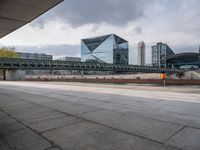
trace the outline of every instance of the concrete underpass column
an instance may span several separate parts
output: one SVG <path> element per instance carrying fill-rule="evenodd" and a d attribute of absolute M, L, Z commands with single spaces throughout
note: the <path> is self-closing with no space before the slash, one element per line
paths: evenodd
<path fill-rule="evenodd" d="M 5 79 L 8 81 L 14 81 L 21 80 L 25 80 L 25 71 L 13 70 L 6 70 L 5 73 Z"/>
<path fill-rule="evenodd" d="M 6 80 L 6 71 L 7 70 L 3 69 L 3 80 Z"/>

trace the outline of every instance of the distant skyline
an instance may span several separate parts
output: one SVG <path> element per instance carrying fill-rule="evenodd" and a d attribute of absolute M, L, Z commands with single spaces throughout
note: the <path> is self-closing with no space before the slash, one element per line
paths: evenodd
<path fill-rule="evenodd" d="M 18 51 L 27 52 L 47 53 L 54 55 L 56 58 L 64 56 L 80 56 L 80 40 L 84 38 L 114 33 L 129 41 L 130 51 L 129 59 L 131 64 L 137 64 L 137 43 L 140 41 L 144 41 L 146 45 L 146 62 L 151 64 L 151 46 L 158 42 L 163 42 L 168 44 L 173 49 L 175 53 L 186 52 L 198 52 L 200 43 L 200 8 L 199 10 L 200 0 L 100 0 L 66 0 L 54 8 L 28 24 L 1 39 L 0 40 L 0 46 L 7 46 L 5 47 L 14 46 Z"/>

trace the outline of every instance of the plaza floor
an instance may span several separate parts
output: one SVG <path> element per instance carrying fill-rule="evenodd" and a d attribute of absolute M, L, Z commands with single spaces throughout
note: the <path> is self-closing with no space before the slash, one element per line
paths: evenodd
<path fill-rule="evenodd" d="M 163 87 L 147 85 L 120 85 L 100 84 L 78 83 L 54 82 L 6 82 L 0 81 L 0 150 L 94 150 L 185 150 L 200 150 L 200 88 L 197 86 L 179 86 Z"/>

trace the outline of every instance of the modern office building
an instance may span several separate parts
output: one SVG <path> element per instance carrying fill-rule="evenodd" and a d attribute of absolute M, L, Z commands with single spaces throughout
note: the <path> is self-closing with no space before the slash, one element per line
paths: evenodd
<path fill-rule="evenodd" d="M 195 68 L 193 69 L 198 68 L 200 68 L 200 53 L 193 53 L 189 52 L 191 53 L 180 53 L 175 55 L 169 56 L 167 58 L 167 66 L 171 68 Z"/>
<path fill-rule="evenodd" d="M 155 44 L 157 45 L 152 46 L 152 64 L 153 66 L 162 67 L 162 68 L 167 67 L 166 60 L 167 57 L 171 55 L 171 56 L 176 54 L 173 51 L 167 44 L 161 42 L 159 43 Z"/>
<path fill-rule="evenodd" d="M 21 59 L 28 59 L 43 60 L 53 60 L 53 56 L 51 55 L 36 53 L 31 53 L 17 52 L 17 53 Z M 27 75 L 47 75 L 52 74 L 52 71 L 50 70 L 26 70 L 25 73 Z"/>
<path fill-rule="evenodd" d="M 138 52 L 137 50 L 138 60 L 137 58 L 138 62 L 138 65 L 143 66 L 145 65 L 145 44 L 142 40 L 142 42 L 139 42 L 138 45 Z"/>
<path fill-rule="evenodd" d="M 111 34 L 107 35 L 98 37 L 83 39 L 81 41 L 81 61 L 84 62 L 92 62 L 116 64 L 128 64 L 129 60 L 129 50 L 128 41 L 125 40 L 114 34 Z"/>
<path fill-rule="evenodd" d="M 17 53 L 21 59 L 29 59 L 44 60 L 52 60 L 53 58 L 53 56 L 51 55 L 36 53 L 31 53 L 17 52 Z"/>
<path fill-rule="evenodd" d="M 59 60 L 64 61 L 77 62 L 81 62 L 81 58 L 79 57 L 63 57 L 56 60 Z"/>

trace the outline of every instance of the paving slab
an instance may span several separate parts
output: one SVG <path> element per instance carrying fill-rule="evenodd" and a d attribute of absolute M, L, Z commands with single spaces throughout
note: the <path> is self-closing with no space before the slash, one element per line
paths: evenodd
<path fill-rule="evenodd" d="M 78 123 L 83 121 L 82 119 L 75 117 L 67 115 L 64 117 L 59 117 L 52 119 L 48 119 L 39 121 L 29 122 L 25 124 L 27 125 L 34 130 L 38 132 L 43 132 L 48 131 L 59 128 L 65 126 L 67 126 Z"/>
<path fill-rule="evenodd" d="M 168 121 L 166 120 L 162 120 L 163 117 L 164 119 L 164 117 L 169 115 L 170 113 L 171 112 L 166 112 L 164 111 L 151 108 L 141 107 L 137 107 L 137 106 L 135 107 L 129 106 L 129 108 L 128 108 L 117 110 L 115 110 L 122 113 L 131 114 L 132 114 L 148 118 L 155 119 L 155 120 Z M 174 123 L 176 123 L 175 121 Z"/>
<path fill-rule="evenodd" d="M 94 121 L 111 127 L 137 135 L 144 137 L 148 139 L 154 140 L 159 142 L 162 143 L 166 140 L 183 127 L 183 126 L 176 124 L 171 123 L 152 119 L 143 117 L 133 114 L 120 113 L 115 111 L 103 110 L 99 110 L 101 111 L 92 112 L 90 113 L 80 114 L 80 116 L 86 119 Z"/>
<path fill-rule="evenodd" d="M 129 108 L 129 105 L 118 104 L 116 103 L 112 103 L 103 99 L 101 102 L 99 99 L 93 99 L 82 96 L 82 94 L 79 98 L 78 96 L 74 97 L 71 96 L 71 97 L 65 95 L 51 94 L 46 96 L 49 97 L 59 99 L 63 101 L 70 102 L 74 103 L 88 106 L 93 107 L 99 108 L 102 109 L 117 110 L 122 109 Z"/>
<path fill-rule="evenodd" d="M 181 124 L 185 126 L 188 126 L 196 128 L 200 128 L 200 118 L 199 116 L 189 115 L 182 113 L 178 113 L 172 112 L 167 115 L 160 118 L 160 120 L 171 122 Z"/>
<path fill-rule="evenodd" d="M 62 150 L 60 148 L 52 147 L 50 148 L 44 149 L 47 150 Z"/>
<path fill-rule="evenodd" d="M 38 121 L 42 120 L 55 118 L 57 117 L 61 117 L 65 116 L 65 114 L 58 112 L 55 111 L 50 109 L 38 106 L 37 107 L 31 108 L 26 108 L 14 110 L 12 112 L 10 111 L 9 113 L 19 120 L 23 122 L 29 122 Z"/>
<path fill-rule="evenodd" d="M 23 102 L 13 104 L 8 106 L 3 106 L 0 108 L 6 112 L 11 114 L 16 112 L 17 110 L 19 112 L 24 110 L 27 109 L 34 109 L 35 107 L 35 109 L 39 107 L 38 105 L 32 104 L 28 102 L 24 101 L 21 101 Z"/>
<path fill-rule="evenodd" d="M 138 97 L 134 96 L 133 98 L 133 96 L 117 95 L 112 99 L 106 100 L 109 102 L 117 103 L 122 104 L 135 105 L 135 104 L 139 105 L 142 104 L 142 105 L 146 103 L 148 104 L 149 103 L 154 103 L 162 101 L 158 99 L 148 98 Z"/>
<path fill-rule="evenodd" d="M 168 101 L 168 105 L 164 105 L 158 109 L 165 111 L 177 113 L 181 113 L 187 115 L 192 115 L 199 116 L 200 118 L 200 103 L 190 103 L 186 102 L 178 103 L 169 103 Z"/>
<path fill-rule="evenodd" d="M 57 144 L 64 150 L 145 150 L 148 146 L 148 150 L 172 150 L 172 148 L 165 146 L 155 142 L 145 140 L 141 138 L 137 137 L 118 131 L 112 129 L 104 126 L 89 122 L 84 122 L 70 126 L 68 126 L 44 133 L 43 135 Z"/>
<path fill-rule="evenodd" d="M 81 84 L 76 86 L 70 83 L 38 83 L 28 82 L 20 83 L 10 81 L 8 85 L 4 84 L 0 88 L 0 149 L 26 149 L 45 150 L 52 149 L 59 150 L 59 147 L 51 147 L 56 145 L 60 146 L 64 150 L 79 149 L 83 150 L 104 149 L 108 150 L 112 149 L 161 150 L 173 149 L 193 150 L 200 149 L 198 143 L 199 139 L 200 117 L 200 103 L 198 94 L 167 92 L 159 92 L 160 87 L 156 87 L 156 92 L 149 88 L 150 90 L 137 89 L 129 87 L 128 90 L 119 85 L 114 88 L 110 88 L 106 85 L 87 85 L 87 88 L 84 88 L 85 84 Z M 52 145 L 41 136 L 41 133 L 55 143 Z M 17 121 L 18 119 L 31 128 L 28 128 Z M 83 117 L 81 119 L 73 116 Z M 42 142 L 37 143 L 37 139 Z M 38 135 L 35 131 L 40 132 Z M 17 119 L 10 118 L 11 116 Z"/>
<path fill-rule="evenodd" d="M 16 120 L 10 117 L 6 114 L 4 115 L 6 116 L 1 117 L 0 120 L 0 124 L 4 124 L 4 125 L 8 123 L 18 122 Z"/>
<path fill-rule="evenodd" d="M 43 103 L 57 101 L 57 99 L 53 99 L 45 96 L 46 95 L 39 95 L 27 94 L 28 93 L 24 94 L 23 95 L 22 97 L 20 93 L 18 97 L 29 102 L 36 103 L 38 104 Z"/>
<path fill-rule="evenodd" d="M 173 146 L 179 148 L 183 150 L 200 150 L 200 129 L 196 129 L 188 127 L 185 128 L 175 135 L 165 143 L 168 145 Z"/>
<path fill-rule="evenodd" d="M 51 146 L 51 143 L 50 143 L 46 140 L 34 132 L 27 128 L 23 125 L 17 121 L 7 116 L 7 119 L 4 119 L 4 123 L 2 120 L 0 123 L 0 141 L 5 141 L 6 143 L 7 144 L 3 143 L 3 145 L 0 149 L 4 149 L 8 150 L 10 149 L 9 148 L 18 150 L 43 150 L 46 148 Z M 6 149 L 7 147 L 8 149 Z M 5 121 L 6 120 L 8 121 Z"/>
<path fill-rule="evenodd" d="M 12 98 L 12 96 L 8 96 L 3 94 L 1 94 L 0 99 L 0 107 L 2 108 L 3 107 L 7 107 L 21 105 L 24 103 L 26 102 L 19 100 L 21 99 L 17 99 L 17 98 L 13 96 Z"/>
<path fill-rule="evenodd" d="M 11 146 L 7 143 L 3 141 L 2 140 L 1 138 L 0 141 L 0 149 L 3 150 L 13 150 Z"/>
<path fill-rule="evenodd" d="M 52 102 L 41 104 L 42 105 L 46 107 L 47 107 L 58 110 L 62 112 L 63 112 L 74 115 L 78 114 L 87 113 L 85 112 L 90 112 L 94 111 L 99 110 L 99 108 L 87 106 L 88 105 L 83 105 L 70 102 L 56 101 L 57 102 Z"/>
<path fill-rule="evenodd" d="M 7 116 L 4 112 L 0 111 L 0 121 L 1 119 L 2 118 L 4 117 Z"/>
<path fill-rule="evenodd" d="M 51 146 L 51 143 L 44 139 L 42 137 L 28 129 L 23 129 L 25 130 L 22 130 L 8 136 L 7 136 L 6 140 L 9 144 L 14 145 L 16 149 L 29 150 L 44 150 L 46 148 Z"/>
<path fill-rule="evenodd" d="M 100 101 L 106 101 L 110 99 L 112 99 L 118 96 L 119 95 L 111 94 L 107 94 L 103 93 L 104 96 L 102 98 L 102 94 L 100 93 L 91 92 L 87 93 L 89 92 L 74 91 L 68 91 L 66 94 L 66 91 L 64 91 L 58 90 L 60 91 L 53 92 L 53 94 L 57 94 L 65 96 L 75 97 L 79 98 L 94 99 Z"/>
<path fill-rule="evenodd" d="M 75 102 L 75 103 L 84 105 L 98 108 L 103 109 L 114 110 L 118 110 L 128 108 L 130 107 L 127 105 L 123 105 L 115 103 L 106 102 L 94 100 L 88 99 L 90 100 L 83 98 L 78 98 L 74 99 L 73 97 L 73 102 Z"/>

